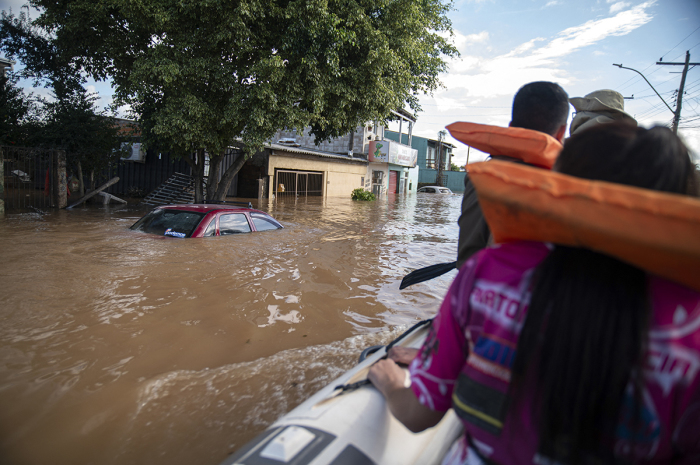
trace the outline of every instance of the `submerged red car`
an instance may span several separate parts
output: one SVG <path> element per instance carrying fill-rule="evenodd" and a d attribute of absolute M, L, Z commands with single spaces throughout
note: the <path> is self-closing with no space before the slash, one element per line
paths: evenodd
<path fill-rule="evenodd" d="M 276 229 L 280 229 L 284 227 L 268 214 L 252 208 L 251 204 L 247 207 L 230 204 L 184 204 L 157 207 L 136 222 L 130 229 L 159 235 L 183 238 L 220 236 Z"/>

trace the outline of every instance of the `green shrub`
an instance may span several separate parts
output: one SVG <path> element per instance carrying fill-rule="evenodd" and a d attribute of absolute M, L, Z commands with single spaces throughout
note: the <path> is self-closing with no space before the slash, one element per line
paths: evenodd
<path fill-rule="evenodd" d="M 351 196 L 352 200 L 356 200 L 371 201 L 376 200 L 376 199 L 375 195 L 371 192 L 367 191 L 362 188 L 356 188 L 358 189 L 354 189 Z"/>

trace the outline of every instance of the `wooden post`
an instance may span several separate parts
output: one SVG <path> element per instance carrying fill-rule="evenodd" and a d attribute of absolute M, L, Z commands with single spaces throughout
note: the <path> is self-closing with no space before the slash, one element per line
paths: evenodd
<path fill-rule="evenodd" d="M 102 197 L 103 201 L 103 205 L 109 205 L 112 200 L 122 204 L 127 204 L 127 201 L 124 200 L 111 194 L 104 192 L 100 192 L 100 196 Z"/>
<path fill-rule="evenodd" d="M 84 202 L 95 195 L 99 193 L 108 187 L 114 184 L 119 181 L 120 177 L 114 177 L 106 183 L 94 190 L 88 193 L 72 205 L 68 206 L 67 209 L 71 209 L 80 204 Z"/>

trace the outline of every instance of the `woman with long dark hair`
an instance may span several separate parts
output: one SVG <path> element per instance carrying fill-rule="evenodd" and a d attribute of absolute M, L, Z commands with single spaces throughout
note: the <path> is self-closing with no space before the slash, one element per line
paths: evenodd
<path fill-rule="evenodd" d="M 368 378 L 383 393 L 393 414 L 414 432 L 435 425 L 451 406 L 465 424 L 465 436 L 442 463 L 554 464 L 643 463 L 700 463 L 700 293 L 606 254 L 583 248 L 528 241 L 515 241 L 490 247 L 479 253 L 463 266 L 443 302 L 426 342 L 410 365 L 412 387 L 404 388 L 404 372 L 393 362 L 403 355 L 398 352 L 372 367 Z M 697 194 L 693 165 L 684 144 L 667 128 L 642 129 L 622 124 L 608 124 L 586 130 L 569 139 L 553 169 L 569 176 L 676 194 Z M 617 219 L 600 217 L 601 223 Z"/>

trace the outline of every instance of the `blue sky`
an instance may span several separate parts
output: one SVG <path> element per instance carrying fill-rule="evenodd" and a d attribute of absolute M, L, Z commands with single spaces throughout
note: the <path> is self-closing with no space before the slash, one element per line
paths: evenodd
<path fill-rule="evenodd" d="M 691 51 L 691 62 L 700 62 L 700 0 L 457 0 L 450 15 L 453 23 L 454 41 L 462 56 L 449 62 L 449 72 L 441 77 L 445 87 L 421 99 L 422 111 L 413 133 L 436 140 L 438 132 L 454 121 L 465 121 L 506 126 L 510 120 L 512 97 L 523 84 L 539 80 L 558 82 L 571 97 L 581 97 L 598 89 L 613 89 L 632 99 L 625 101 L 625 109 L 646 127 L 656 124 L 670 125 L 673 115 L 645 81 L 635 72 L 614 67 L 615 62 L 642 72 L 671 107 L 675 109 L 674 93 L 679 87 L 681 66 L 657 66 L 655 61 L 684 62 L 686 49 Z M 700 67 L 688 71 L 679 133 L 697 157 L 700 152 Z M 100 92 L 102 105 L 110 104 L 112 91 L 108 83 L 91 83 L 92 89 Z M 466 163 L 467 147 L 447 136 L 456 146 L 454 161 L 459 165 Z M 0 0 L 0 9 L 7 10 L 10 6 L 15 14 L 26 0 Z M 471 149 L 469 162 L 483 159 L 485 155 Z M 45 93 L 41 88 L 34 93 Z"/>
<path fill-rule="evenodd" d="M 419 115 L 414 134 L 436 139 L 438 131 L 454 121 L 466 121 L 504 126 L 508 124 L 513 96 L 524 83 L 540 80 L 558 82 L 573 97 L 581 97 L 598 89 L 613 89 L 634 100 L 625 100 L 625 110 L 646 127 L 656 124 L 670 125 L 673 115 L 638 73 L 611 66 L 615 62 L 642 72 L 671 107 L 675 109 L 674 91 L 678 91 L 681 75 L 669 73 L 682 71 L 682 66 L 656 66 L 657 60 L 684 62 L 686 49 L 691 51 L 691 62 L 700 62 L 700 0 L 619 1 L 613 0 L 459 0 L 451 14 L 457 47 L 462 56 L 450 62 L 450 70 L 442 79 L 445 86 L 431 97 L 422 97 L 423 113 Z M 700 67 L 688 71 L 682 108 L 681 135 L 697 156 L 700 150 Z M 464 145 L 448 137 L 457 147 L 455 157 L 460 166 L 466 161 L 467 151 Z M 469 162 L 484 159 L 484 154 L 471 150 Z"/>

